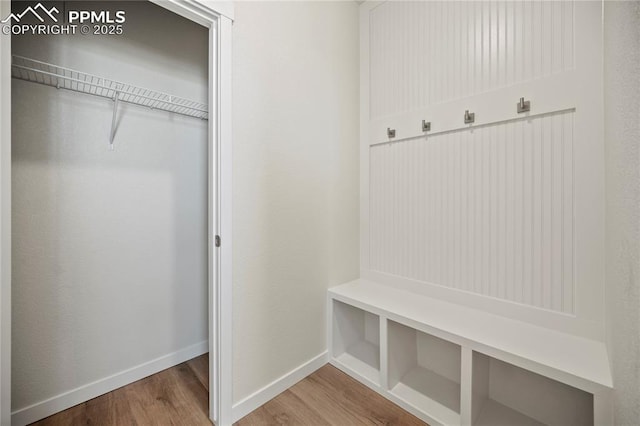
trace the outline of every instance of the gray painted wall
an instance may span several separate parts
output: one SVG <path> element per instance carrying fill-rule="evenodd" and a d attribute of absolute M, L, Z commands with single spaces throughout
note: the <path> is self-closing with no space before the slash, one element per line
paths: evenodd
<path fill-rule="evenodd" d="M 615 390 L 614 396 L 616 425 L 637 425 L 640 418 L 640 100 L 640 2 L 605 1 L 604 12 L 605 118 L 606 157 L 607 259 L 606 287 L 607 307 L 607 340 L 612 366 Z"/>
<path fill-rule="evenodd" d="M 15 80 L 13 84 L 13 358 L 12 403 L 14 411 L 207 339 L 207 263 L 206 259 L 207 127 L 205 121 L 124 105 L 119 114 L 114 153 L 107 150 L 113 104 L 106 100 Z M 118 7 L 128 11 L 124 36 L 86 36 L 14 37 L 14 53 L 205 102 L 207 98 L 207 30 L 147 2 L 120 2 Z M 92 3 L 91 10 L 101 7 Z"/>

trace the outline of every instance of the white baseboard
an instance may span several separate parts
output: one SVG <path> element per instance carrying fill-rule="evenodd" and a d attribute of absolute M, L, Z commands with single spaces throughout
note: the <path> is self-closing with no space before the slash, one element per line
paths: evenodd
<path fill-rule="evenodd" d="M 44 418 L 111 391 L 171 367 L 208 352 L 209 348 L 207 340 L 163 356 L 131 368 L 45 400 L 12 412 L 11 417 L 11 425 L 16 426 L 23 426 Z"/>
<path fill-rule="evenodd" d="M 232 414 L 234 423 L 261 406 L 278 395 L 317 370 L 328 362 L 328 352 L 327 350 L 301 365 L 259 390 L 233 405 Z"/>

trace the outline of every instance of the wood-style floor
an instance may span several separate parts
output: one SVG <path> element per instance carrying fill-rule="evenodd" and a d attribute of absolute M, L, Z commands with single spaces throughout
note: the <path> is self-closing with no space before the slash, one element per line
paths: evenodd
<path fill-rule="evenodd" d="M 182 425 L 187 426 L 210 425 L 207 415 L 208 393 L 208 356 L 204 355 L 66 410 L 35 423 L 42 426 L 95 425 Z M 299 425 L 319 426 L 324 425 L 348 426 L 353 425 L 426 425 L 418 419 L 332 366 L 326 365 L 264 405 L 237 422 L 236 426 Z"/>
<path fill-rule="evenodd" d="M 235 426 L 298 425 L 326 426 L 379 425 L 425 426 L 423 422 L 331 365 L 326 365 L 237 422 Z"/>
<path fill-rule="evenodd" d="M 32 424 L 45 426 L 105 425 L 133 425 L 211 425 L 207 415 L 208 405 L 208 355 L 203 355 L 88 401 Z"/>

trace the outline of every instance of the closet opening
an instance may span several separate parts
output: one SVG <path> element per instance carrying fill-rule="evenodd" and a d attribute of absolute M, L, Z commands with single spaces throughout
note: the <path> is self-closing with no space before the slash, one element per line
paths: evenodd
<path fill-rule="evenodd" d="M 21 24 L 2 40 L 2 70 L 10 70 L 10 80 L 2 78 L 2 88 L 11 87 L 10 105 L 2 104 L 2 120 L 10 110 L 10 141 L 3 130 L 2 144 L 11 151 L 10 164 L 3 163 L 3 178 L 10 176 L 10 197 L 2 196 L 3 220 L 10 214 L 11 275 L 2 279 L 3 295 L 8 284 L 11 292 L 10 343 L 10 423 L 27 424 L 172 367 L 183 364 L 182 385 L 176 376 L 167 377 L 166 390 L 195 392 L 202 418 L 217 421 L 220 417 L 219 337 L 224 336 L 219 305 L 231 303 L 221 293 L 220 282 L 231 257 L 216 244 L 222 230 L 230 228 L 230 218 L 223 224 L 220 213 L 230 195 L 230 182 L 221 180 L 221 162 L 226 155 L 221 148 L 219 32 L 220 16 L 201 6 L 182 6 L 172 2 L 138 1 L 26 1 L 11 1 L 10 19 Z M 6 418 L 7 365 L 2 363 L 2 424 Z M 7 345 L 2 345 L 2 357 L 6 357 Z M 6 328 L 3 305 L 3 339 Z"/>

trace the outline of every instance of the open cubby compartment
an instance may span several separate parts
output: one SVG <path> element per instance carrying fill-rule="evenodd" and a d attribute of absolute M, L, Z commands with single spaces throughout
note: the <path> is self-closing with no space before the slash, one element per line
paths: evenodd
<path fill-rule="evenodd" d="M 379 316 L 333 299 L 333 358 L 347 368 L 372 382 L 376 385 L 380 386 L 380 320 Z"/>
<path fill-rule="evenodd" d="M 477 426 L 531 426 L 535 425 L 564 426 L 575 425 L 594 426 L 594 410 L 592 394 L 527 370 L 474 351 L 472 370 L 472 425 Z"/>
<path fill-rule="evenodd" d="M 390 393 L 406 403 L 444 424 L 460 424 L 460 407 L 461 357 L 461 347 L 456 344 L 390 320 L 388 324 L 388 382 Z"/>

